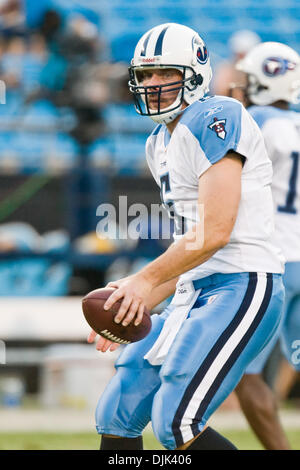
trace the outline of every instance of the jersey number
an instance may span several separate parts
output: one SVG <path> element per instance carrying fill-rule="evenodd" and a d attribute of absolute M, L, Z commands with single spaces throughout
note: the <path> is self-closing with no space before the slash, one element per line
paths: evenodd
<path fill-rule="evenodd" d="M 297 195 L 297 181 L 298 177 L 299 157 L 299 153 L 297 152 L 292 152 L 291 157 L 293 160 L 292 168 L 289 181 L 289 189 L 287 193 L 285 205 L 283 206 L 278 206 L 277 209 L 280 212 L 284 212 L 292 214 L 296 214 L 297 210 L 294 205 L 295 199 Z"/>
<path fill-rule="evenodd" d="M 176 235 L 183 235 L 186 229 L 185 224 L 185 219 L 181 216 L 176 213 L 174 200 L 173 201 L 167 197 L 167 193 L 171 191 L 170 185 L 169 172 L 160 177 L 161 188 L 160 190 L 161 200 L 168 213 L 170 218 L 174 220 L 175 230 Z"/>

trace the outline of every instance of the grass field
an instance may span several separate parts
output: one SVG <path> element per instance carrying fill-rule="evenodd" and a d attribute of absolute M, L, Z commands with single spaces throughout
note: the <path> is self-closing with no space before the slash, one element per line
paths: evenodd
<path fill-rule="evenodd" d="M 72 433 L 29 432 L 17 433 L 0 433 L 0 450 L 95 450 L 99 449 L 100 439 L 96 433 Z M 228 430 L 221 433 L 232 441 L 240 450 L 262 450 L 262 447 L 251 431 L 245 430 Z M 144 448 L 147 450 L 154 450 L 163 449 L 151 432 L 146 432 L 144 436 Z M 294 429 L 286 432 L 293 450 L 300 450 L 300 429 Z"/>

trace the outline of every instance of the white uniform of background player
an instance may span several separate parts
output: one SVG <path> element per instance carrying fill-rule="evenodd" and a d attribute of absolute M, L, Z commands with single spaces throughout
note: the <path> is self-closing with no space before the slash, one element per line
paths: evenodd
<path fill-rule="evenodd" d="M 272 189 L 275 213 L 275 235 L 277 244 L 281 247 L 286 261 L 284 280 L 286 291 L 285 314 L 280 335 L 282 350 L 286 358 L 295 369 L 300 370 L 300 355 L 299 351 L 300 341 L 300 116 L 298 112 L 288 110 L 288 103 L 297 103 L 300 86 L 299 56 L 295 51 L 283 44 L 269 42 L 256 46 L 237 67 L 249 75 L 248 97 L 253 104 L 248 110 L 260 127 L 263 135 L 267 151 L 273 165 L 273 172 Z M 250 373 L 257 373 L 261 372 L 274 344 L 270 344 L 267 349 L 246 369 Z M 281 102 L 287 105 L 279 107 L 276 103 Z M 261 87 L 261 91 L 257 93 L 257 83 Z"/>
<path fill-rule="evenodd" d="M 246 73 L 248 81 L 246 89 L 246 97 L 250 105 L 248 109 L 262 130 L 266 147 L 273 164 L 273 177 L 272 188 L 274 203 L 276 239 L 286 258 L 284 281 L 286 293 L 285 310 L 279 330 L 282 349 L 287 359 L 294 368 L 299 370 L 300 358 L 300 211 L 299 160 L 300 151 L 299 115 L 289 110 L 289 103 L 299 103 L 300 81 L 300 57 L 294 50 L 284 44 L 269 42 L 255 46 L 236 67 Z M 270 450 L 289 449 L 290 447 L 278 418 L 276 398 L 267 384 L 263 381 L 261 373 L 277 339 L 276 335 L 268 345 L 247 368 L 244 376 L 236 390 L 242 408 L 250 424 L 265 448 Z"/>

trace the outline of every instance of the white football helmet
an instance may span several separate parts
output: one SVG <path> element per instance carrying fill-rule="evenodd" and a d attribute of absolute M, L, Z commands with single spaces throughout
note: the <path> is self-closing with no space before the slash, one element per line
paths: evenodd
<path fill-rule="evenodd" d="M 129 68 L 130 81 L 129 88 L 134 97 L 136 111 L 140 114 L 149 116 L 157 123 L 168 123 L 174 120 L 182 111 L 183 102 L 190 104 L 202 98 L 208 91 L 212 74 L 209 56 L 205 43 L 195 31 L 188 27 L 174 23 L 166 23 L 153 28 L 142 36 L 135 49 L 134 57 Z M 144 86 L 138 79 L 138 71 L 148 70 L 150 68 L 171 68 L 179 70 L 182 74 L 182 80 L 177 82 L 169 83 L 155 87 L 155 92 L 152 86 Z M 174 102 L 166 108 L 160 108 L 160 97 L 170 85 L 178 87 L 178 95 Z M 158 94 L 158 109 L 150 109 L 148 99 L 150 94 Z"/>
<path fill-rule="evenodd" d="M 266 42 L 259 44 L 249 51 L 245 57 L 236 64 L 236 68 L 244 72 L 248 75 L 248 81 L 247 92 L 248 98 L 253 104 L 260 105 L 268 105 L 280 100 L 283 100 L 294 104 L 299 102 L 300 86 L 300 57 L 297 52 L 290 47 L 284 44 L 275 42 Z"/>

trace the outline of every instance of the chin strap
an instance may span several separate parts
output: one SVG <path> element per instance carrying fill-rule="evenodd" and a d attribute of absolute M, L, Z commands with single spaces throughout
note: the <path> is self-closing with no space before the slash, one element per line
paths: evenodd
<path fill-rule="evenodd" d="M 155 123 L 160 124 L 168 124 L 170 123 L 183 112 L 186 108 L 182 109 L 182 105 L 177 109 L 169 113 L 164 114 L 160 115 L 152 116 L 151 115 L 149 116 Z"/>

